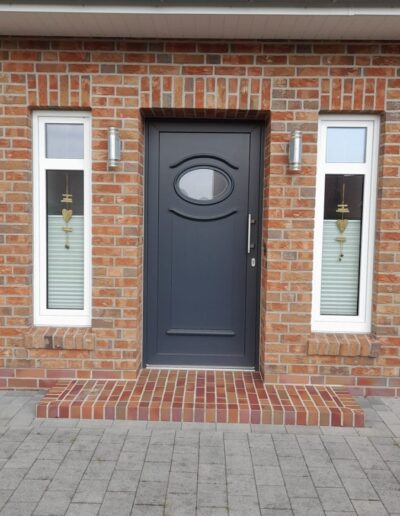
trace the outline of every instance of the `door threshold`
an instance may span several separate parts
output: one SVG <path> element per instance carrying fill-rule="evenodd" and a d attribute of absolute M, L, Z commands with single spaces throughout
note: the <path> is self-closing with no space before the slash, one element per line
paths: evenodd
<path fill-rule="evenodd" d="M 168 365 L 162 365 L 146 364 L 145 367 L 146 369 L 169 370 L 194 370 L 217 371 L 225 371 L 223 372 L 230 371 L 234 372 L 237 371 L 247 371 L 254 372 L 256 367 L 240 367 L 218 366 L 214 367 L 210 366 L 200 366 Z"/>

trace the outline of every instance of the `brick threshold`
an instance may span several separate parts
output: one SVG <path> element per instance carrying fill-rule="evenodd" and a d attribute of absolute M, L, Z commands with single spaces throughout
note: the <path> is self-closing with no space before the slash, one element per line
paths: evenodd
<path fill-rule="evenodd" d="M 48 418 L 65 418 L 192 422 L 305 425 L 364 427 L 364 412 L 345 388 L 320 385 L 288 385 L 264 384 L 260 372 L 232 371 L 142 369 L 136 380 L 70 380 L 60 381 L 38 402 L 36 410 L 37 417 Z"/>

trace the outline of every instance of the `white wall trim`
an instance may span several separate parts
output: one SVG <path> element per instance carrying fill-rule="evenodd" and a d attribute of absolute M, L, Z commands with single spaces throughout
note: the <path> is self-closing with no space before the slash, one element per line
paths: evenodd
<path fill-rule="evenodd" d="M 354 333 L 369 333 L 371 329 L 371 322 L 375 229 L 379 140 L 379 132 L 380 120 L 379 116 L 363 115 L 322 115 L 319 120 L 316 193 L 314 236 L 313 296 L 312 301 L 312 318 L 311 329 L 315 332 Z M 364 193 L 361 244 L 359 304 L 359 316 L 336 316 L 320 315 L 322 250 L 323 222 L 325 187 L 325 174 L 364 174 Z M 327 127 L 344 126 L 350 127 L 367 127 L 366 160 L 364 164 L 326 164 L 325 160 L 326 138 Z"/>
<path fill-rule="evenodd" d="M 91 115 L 86 112 L 37 111 L 33 113 L 33 237 L 33 288 L 34 326 L 79 326 L 86 327 L 91 325 L 92 258 L 91 251 Z M 47 273 L 46 202 L 46 178 L 45 173 L 47 169 L 83 170 L 84 177 L 84 310 L 56 310 L 47 308 Z M 45 159 L 45 124 L 50 122 L 65 123 L 78 123 L 84 125 L 84 159 L 63 160 Z"/>

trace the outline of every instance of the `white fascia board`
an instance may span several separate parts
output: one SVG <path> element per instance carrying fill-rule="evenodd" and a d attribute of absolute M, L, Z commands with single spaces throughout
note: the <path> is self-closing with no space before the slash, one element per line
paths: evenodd
<path fill-rule="evenodd" d="M 305 7 L 301 8 L 240 7 L 180 7 L 136 6 L 76 5 L 19 4 L 10 2 L 9 4 L 0 4 L 0 12 L 30 13 L 73 13 L 114 14 L 137 14 L 160 15 L 218 15 L 267 16 L 340 16 L 348 17 L 351 16 L 395 16 L 400 15 L 400 8 L 309 8 Z"/>

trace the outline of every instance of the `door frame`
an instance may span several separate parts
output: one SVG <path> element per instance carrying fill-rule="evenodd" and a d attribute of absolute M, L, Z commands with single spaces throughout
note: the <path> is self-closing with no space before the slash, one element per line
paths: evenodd
<path fill-rule="evenodd" d="M 142 348 L 141 367 L 146 368 L 148 345 L 148 326 L 151 320 L 149 297 L 148 293 L 149 283 L 149 255 L 150 251 L 149 238 L 149 215 L 150 203 L 155 201 L 150 199 L 149 183 L 150 165 L 151 160 L 149 144 L 150 138 L 150 128 L 152 124 L 163 123 L 183 123 L 206 124 L 211 123 L 223 126 L 228 124 L 232 125 L 258 128 L 260 132 L 259 153 L 258 209 L 257 214 L 259 222 L 256 237 L 258 249 L 257 257 L 256 284 L 256 312 L 254 320 L 255 328 L 254 336 L 255 340 L 254 347 L 254 368 L 224 366 L 150 366 L 155 368 L 172 369 L 232 370 L 259 370 L 260 330 L 260 318 L 261 282 L 262 261 L 264 256 L 262 238 L 263 229 L 264 187 L 264 161 L 266 125 L 267 120 L 245 120 L 226 118 L 221 119 L 207 118 L 198 118 L 148 117 L 143 119 L 144 127 L 144 207 L 143 211 L 144 221 L 143 288 L 143 303 L 142 320 L 143 324 L 142 337 Z"/>

